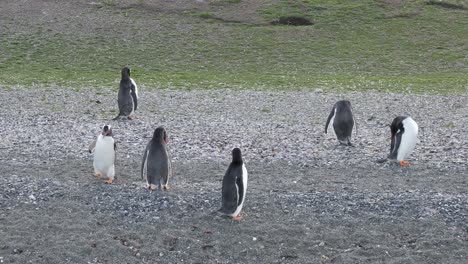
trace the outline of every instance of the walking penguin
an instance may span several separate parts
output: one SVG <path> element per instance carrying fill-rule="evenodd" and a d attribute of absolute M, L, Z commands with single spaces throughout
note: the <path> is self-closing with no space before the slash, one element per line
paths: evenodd
<path fill-rule="evenodd" d="M 156 128 L 153 135 L 151 141 L 147 145 L 143 157 L 141 169 L 141 177 L 146 180 L 146 187 L 150 190 L 156 190 L 156 188 L 167 190 L 169 189 L 168 185 L 169 177 L 171 173 L 171 164 L 169 158 L 169 154 L 167 150 L 168 137 L 165 128 L 161 126 Z"/>
<path fill-rule="evenodd" d="M 248 175 L 245 165 L 243 162 L 242 157 L 241 150 L 238 148 L 234 148 L 232 151 L 232 161 L 229 166 L 224 176 L 222 184 L 222 208 L 219 210 L 223 213 L 229 216 L 234 220 L 240 220 L 243 218 L 239 215 L 242 209 L 245 199 L 247 187 Z"/>
<path fill-rule="evenodd" d="M 111 126 L 105 125 L 102 130 L 101 134 L 98 136 L 97 140 L 92 143 L 89 148 L 90 153 L 94 152 L 93 164 L 95 176 L 99 178 L 101 177 L 105 177 L 109 178 L 104 182 L 111 184 L 114 180 L 115 174 L 115 168 L 114 166 L 116 154 L 116 144 L 113 137 Z"/>
<path fill-rule="evenodd" d="M 351 104 L 348 100 L 342 100 L 335 103 L 329 116 L 328 117 L 325 128 L 325 133 L 327 133 L 328 127 L 332 125 L 337 138 L 340 143 L 348 146 L 352 146 L 351 141 L 351 136 L 353 128 L 355 123 L 352 109 Z"/>
<path fill-rule="evenodd" d="M 136 111 L 138 104 L 138 88 L 134 80 L 130 76 L 130 70 L 128 67 L 124 67 L 121 72 L 122 77 L 121 78 L 119 90 L 118 95 L 118 102 L 119 112 L 118 116 L 113 119 L 115 120 L 121 117 L 126 117 L 130 120 L 134 118 L 134 112 Z"/>

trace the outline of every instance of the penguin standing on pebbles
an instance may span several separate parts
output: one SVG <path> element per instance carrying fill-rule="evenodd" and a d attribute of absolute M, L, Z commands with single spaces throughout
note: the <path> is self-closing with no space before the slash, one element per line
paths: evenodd
<path fill-rule="evenodd" d="M 222 208 L 219 210 L 223 213 L 229 216 L 234 220 L 240 220 L 243 218 L 239 215 L 242 209 L 245 199 L 247 187 L 248 174 L 244 163 L 242 159 L 241 150 L 238 148 L 234 148 L 232 151 L 232 161 L 229 166 L 224 176 L 222 184 Z"/>
<path fill-rule="evenodd" d="M 99 178 L 101 177 L 105 177 L 109 178 L 104 182 L 111 184 L 113 182 L 115 175 L 115 168 L 114 166 L 116 154 L 116 144 L 113 137 L 111 126 L 105 125 L 102 130 L 102 133 L 98 136 L 97 140 L 92 143 L 89 148 L 90 154 L 94 149 L 94 154 L 93 163 L 95 176 Z"/>
<path fill-rule="evenodd" d="M 407 166 L 411 163 L 405 161 L 414 149 L 417 141 L 418 131 L 418 126 L 416 122 L 410 117 L 398 116 L 393 121 L 390 127 L 391 131 L 391 144 L 390 153 L 387 159 L 397 160 L 401 166 Z"/>
<path fill-rule="evenodd" d="M 337 138 L 342 145 L 352 146 L 351 141 L 351 136 L 353 128 L 355 123 L 352 109 L 351 104 L 348 100 L 342 100 L 335 103 L 329 116 L 328 117 L 325 128 L 325 134 L 327 134 L 327 131 L 330 125 L 332 125 Z"/>
<path fill-rule="evenodd" d="M 133 115 L 137 108 L 138 102 L 138 88 L 134 80 L 130 76 L 130 70 L 128 67 L 124 67 L 121 72 L 122 77 L 121 78 L 119 90 L 118 95 L 118 102 L 119 112 L 118 116 L 113 119 L 116 120 L 122 117 L 126 117 L 131 120 L 135 118 Z"/>
<path fill-rule="evenodd" d="M 153 137 L 149 143 L 148 143 L 144 153 L 143 158 L 141 170 L 141 175 L 142 179 L 146 179 L 147 184 L 146 188 L 150 190 L 156 190 L 156 188 L 161 188 L 165 190 L 169 190 L 168 184 L 169 176 L 171 173 L 171 166 L 167 149 L 168 138 L 165 128 L 161 126 L 154 131 Z"/>

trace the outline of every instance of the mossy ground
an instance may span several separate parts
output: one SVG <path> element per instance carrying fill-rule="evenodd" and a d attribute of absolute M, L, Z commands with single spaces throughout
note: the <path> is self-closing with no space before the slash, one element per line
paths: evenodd
<path fill-rule="evenodd" d="M 446 8 L 423 1 L 331 1 L 303 0 L 299 1 L 274 1 L 260 6 L 257 11 L 264 23 L 236 23 L 215 19 L 220 6 L 228 10 L 230 6 L 240 5 L 243 1 L 214 1 L 204 10 L 179 10 L 167 12 L 145 8 L 144 1 L 122 8 L 117 1 L 104 1 L 100 7 L 88 12 L 88 16 L 104 16 L 117 21 L 111 30 L 81 33 L 79 26 L 59 31 L 50 29 L 43 25 L 30 25 L 28 32 L 19 31 L 1 33 L 0 85 L 57 85 L 71 87 L 91 86 L 96 87 L 114 87 L 119 79 L 120 68 L 125 65 L 131 66 L 134 78 L 143 86 L 162 88 L 203 89 L 229 88 L 238 89 L 280 89 L 284 90 L 315 89 L 345 91 L 377 90 L 381 91 L 431 93 L 463 93 L 468 91 L 468 72 L 466 67 L 468 15 L 467 9 Z M 315 25 L 302 27 L 284 26 L 272 26 L 269 22 L 283 15 L 294 15 L 308 17 Z M 148 21 L 161 25 L 157 29 L 145 26 Z M 462 7 L 466 6 L 462 1 L 444 1 Z"/>

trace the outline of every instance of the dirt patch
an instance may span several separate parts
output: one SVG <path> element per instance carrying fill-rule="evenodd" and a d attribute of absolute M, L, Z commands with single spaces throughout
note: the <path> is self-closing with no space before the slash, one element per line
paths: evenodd
<path fill-rule="evenodd" d="M 439 1 L 428 1 L 427 4 L 429 5 L 433 5 L 449 9 L 467 10 L 468 10 L 468 8 L 463 5 L 455 4 Z"/>
<path fill-rule="evenodd" d="M 342 263 L 371 262 L 462 263 L 467 256 L 468 232 L 465 225 L 467 214 L 456 210 L 468 206 L 466 196 L 457 197 L 456 187 L 450 185 L 455 181 L 445 172 L 413 171 L 408 175 L 399 175 L 390 170 L 373 171 L 341 168 L 308 170 L 282 164 L 248 164 L 251 177 L 243 221 L 234 222 L 216 213 L 220 203 L 220 181 L 224 166 L 214 163 L 175 164 L 177 181 L 172 191 L 150 193 L 133 184 L 139 178 L 126 173 L 137 168 L 136 162 L 127 169 L 122 165 L 117 168 L 123 174 L 115 185 L 106 185 L 92 177 L 87 163 L 69 159 L 52 167 L 32 167 L 18 171 L 15 165 L 2 163 L 0 169 L 2 174 L 0 195 L 2 204 L 0 239 L 0 255 L 6 263 L 22 263 L 31 261 L 37 263 L 118 263 L 132 262 L 155 263 L 229 263 L 233 262 L 252 263 Z M 425 187 L 439 191 L 424 192 Z M 447 175 L 445 180 L 440 178 L 440 174 Z"/>

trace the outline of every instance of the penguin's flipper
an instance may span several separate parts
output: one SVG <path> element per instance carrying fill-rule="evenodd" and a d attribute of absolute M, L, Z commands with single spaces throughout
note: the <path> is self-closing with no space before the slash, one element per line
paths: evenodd
<path fill-rule="evenodd" d="M 144 175 L 148 172 L 146 171 L 147 163 L 147 158 L 149 150 L 149 145 L 147 145 L 145 149 L 142 162 L 141 171 L 141 179 L 143 180 L 145 179 Z"/>
<path fill-rule="evenodd" d="M 325 134 L 327 134 L 327 131 L 330 124 L 330 122 L 335 113 L 335 106 L 334 106 L 331 111 L 328 117 L 325 128 Z"/>
<path fill-rule="evenodd" d="M 117 145 L 115 141 L 114 144 L 113 158 L 114 164 L 116 160 L 116 153 Z"/>
<path fill-rule="evenodd" d="M 358 127 L 357 123 L 354 118 L 353 116 L 354 123 L 356 128 L 356 133 L 355 133 L 357 137 L 358 133 Z"/>
<path fill-rule="evenodd" d="M 244 189 L 243 182 L 241 177 L 237 177 L 236 179 L 236 183 L 238 192 L 237 201 L 237 205 L 240 205 L 242 203 L 244 196 Z"/>
<path fill-rule="evenodd" d="M 90 144 L 89 148 L 88 148 L 90 153 L 92 153 L 94 150 L 96 145 L 96 141 L 94 141 Z"/>

